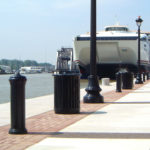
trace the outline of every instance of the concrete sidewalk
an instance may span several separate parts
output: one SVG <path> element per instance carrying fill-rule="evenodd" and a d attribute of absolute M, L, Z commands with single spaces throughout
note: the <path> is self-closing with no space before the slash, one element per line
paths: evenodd
<path fill-rule="evenodd" d="M 27 118 L 43 113 L 54 109 L 54 94 L 50 94 L 52 95 L 48 95 L 34 98 L 28 99 L 26 101 L 26 118 Z M 0 108 L 1 112 L 3 112 L 4 113 L 0 113 L 0 126 L 2 126 L 6 125 L 10 123 L 10 103 L 6 103 L 4 104 L 0 104 Z M 102 93 L 102 94 L 115 89 L 115 82 L 112 83 L 111 82 L 109 86 L 101 86 L 102 90 L 103 89 L 101 93 Z M 80 92 L 80 96 L 82 101 L 83 96 L 86 94 L 85 89 L 81 89 Z"/>
<path fill-rule="evenodd" d="M 150 110 L 150 81 L 148 81 L 143 85 L 135 85 L 134 90 L 123 90 L 122 93 L 116 93 L 114 86 L 106 87 L 107 90 L 103 94 L 106 103 L 100 104 L 86 104 L 81 102 L 81 107 L 80 114 L 55 114 L 53 110 L 50 110 L 46 112 L 30 117 L 26 120 L 26 127 L 28 131 L 28 134 L 22 135 L 12 135 L 8 134 L 8 132 L 10 125 L 0 127 L 0 149 L 5 150 L 25 150 L 23 149 L 32 150 L 74 150 L 87 149 L 118 150 L 150 150 L 150 116 L 149 118 Z"/>
<path fill-rule="evenodd" d="M 47 138 L 40 142 L 28 148 L 27 150 L 47 150 L 51 149 L 56 150 L 74 150 L 87 149 L 87 150 L 91 149 L 114 150 L 150 150 L 150 82 L 142 87 L 130 93 L 116 101 L 111 103 L 104 107 L 89 115 L 83 119 L 61 130 L 53 137 Z"/>

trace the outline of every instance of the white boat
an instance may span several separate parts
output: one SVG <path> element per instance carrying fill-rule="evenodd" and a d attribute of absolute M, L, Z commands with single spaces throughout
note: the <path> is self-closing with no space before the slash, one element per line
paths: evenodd
<path fill-rule="evenodd" d="M 138 36 L 137 32 L 131 31 L 129 30 L 127 26 L 113 25 L 115 26 L 109 26 L 105 27 L 105 31 L 97 32 L 97 72 L 98 76 L 103 77 L 115 77 L 115 73 L 119 71 L 120 68 L 122 68 L 135 73 L 137 72 L 138 49 Z M 86 78 L 89 75 L 90 71 L 89 66 L 90 68 L 90 33 L 86 33 L 81 35 L 74 38 L 74 60 L 78 63 L 82 77 L 82 78 Z M 145 34 L 141 34 L 141 70 L 142 72 L 150 70 L 150 45 L 148 40 L 148 36 Z"/>
<path fill-rule="evenodd" d="M 20 69 L 20 73 L 23 74 L 29 74 L 42 73 L 43 67 L 35 66 L 27 66 L 25 67 L 21 67 Z"/>

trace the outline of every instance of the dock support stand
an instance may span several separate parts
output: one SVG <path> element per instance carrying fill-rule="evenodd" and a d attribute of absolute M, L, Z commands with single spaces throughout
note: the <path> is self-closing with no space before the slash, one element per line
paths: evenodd
<path fill-rule="evenodd" d="M 15 75 L 10 77 L 9 81 L 11 86 L 11 127 L 9 131 L 9 134 L 26 134 L 27 132 L 26 128 L 25 127 L 25 89 L 26 77 L 25 77 L 21 75 L 20 76 L 19 70 Z"/>

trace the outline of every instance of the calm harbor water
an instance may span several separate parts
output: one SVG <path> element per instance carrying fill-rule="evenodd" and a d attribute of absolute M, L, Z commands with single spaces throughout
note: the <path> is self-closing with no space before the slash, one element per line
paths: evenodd
<path fill-rule="evenodd" d="M 50 94 L 52 94 L 54 91 L 54 83 L 52 74 L 44 73 L 42 74 L 27 74 L 25 75 L 27 79 L 26 86 L 26 98 L 32 98 L 36 97 L 43 96 Z M 9 102 L 10 100 L 10 88 L 9 79 L 11 75 L 0 75 L 0 104 Z M 81 88 L 87 86 L 87 80 L 81 80 L 80 85 Z"/>

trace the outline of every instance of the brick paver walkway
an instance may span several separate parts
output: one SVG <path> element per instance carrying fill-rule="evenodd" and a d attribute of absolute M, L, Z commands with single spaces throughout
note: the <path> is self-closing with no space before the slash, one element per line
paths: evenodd
<path fill-rule="evenodd" d="M 80 114 L 63 115 L 59 114 L 55 114 L 54 111 L 50 111 L 42 114 L 31 117 L 26 120 L 26 127 L 28 131 L 28 134 L 22 135 L 12 135 L 8 134 L 9 129 L 11 125 L 0 127 L 0 150 L 23 150 L 28 147 L 34 144 L 39 142 L 45 138 L 48 137 L 55 135 L 58 131 L 78 121 L 92 113 L 105 106 L 109 104 L 105 103 L 101 104 L 85 104 L 81 102 L 81 107 Z M 105 102 L 112 102 L 117 100 L 131 92 L 136 89 L 143 86 L 144 85 L 135 85 L 134 89 L 132 90 L 125 90 L 124 89 L 122 93 L 117 93 L 114 91 L 108 92 L 104 94 L 103 94 Z M 146 81 L 145 84 L 150 82 L 150 81 Z"/>

